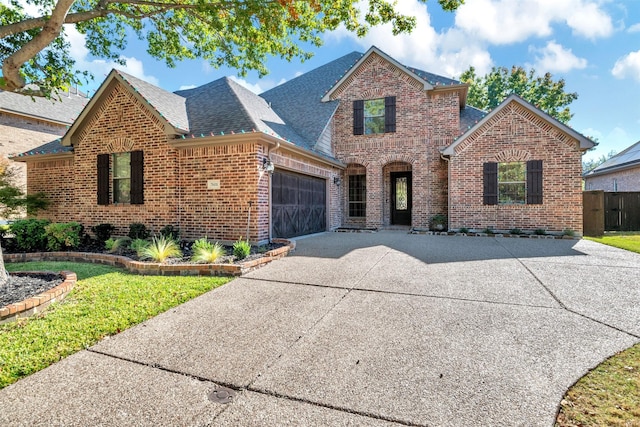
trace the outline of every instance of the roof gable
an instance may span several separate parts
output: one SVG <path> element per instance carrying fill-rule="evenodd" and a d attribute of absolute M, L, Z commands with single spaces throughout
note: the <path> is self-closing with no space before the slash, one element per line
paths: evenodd
<path fill-rule="evenodd" d="M 441 150 L 441 154 L 450 156 L 455 155 L 455 148 L 461 144 L 498 114 L 503 109 L 512 103 L 516 103 L 540 119 L 545 121 L 569 136 L 579 141 L 581 150 L 586 150 L 595 146 L 593 141 L 561 122 L 532 105 L 517 95 L 513 94 L 508 97 L 497 107 L 478 121 L 465 132 L 456 139 L 453 143 Z"/>
<path fill-rule="evenodd" d="M 416 81 L 417 84 L 422 86 L 424 90 L 430 90 L 435 87 L 423 77 L 427 77 L 425 72 L 421 75 L 415 70 L 413 71 L 400 63 L 373 45 L 345 74 L 340 77 L 329 91 L 323 96 L 322 101 L 327 102 L 335 99 L 334 95 L 339 91 L 342 86 L 349 83 L 352 79 L 354 73 L 373 56 L 377 56 L 388 62 L 397 69 L 411 78 Z"/>

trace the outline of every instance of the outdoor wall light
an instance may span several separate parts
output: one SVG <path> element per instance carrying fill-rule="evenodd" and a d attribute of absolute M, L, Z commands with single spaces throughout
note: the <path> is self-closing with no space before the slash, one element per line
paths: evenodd
<path fill-rule="evenodd" d="M 336 175 L 333 179 L 333 181 L 336 186 L 340 186 L 341 184 L 341 178 L 337 176 Z"/>
<path fill-rule="evenodd" d="M 263 172 L 266 172 L 272 175 L 275 169 L 275 165 L 269 160 L 271 159 L 264 158 L 262 164 L 262 168 L 261 168 Z"/>

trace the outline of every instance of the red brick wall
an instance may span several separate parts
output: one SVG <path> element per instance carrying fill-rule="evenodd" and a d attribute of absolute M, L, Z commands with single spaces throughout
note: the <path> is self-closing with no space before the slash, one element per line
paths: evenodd
<path fill-rule="evenodd" d="M 73 220 L 75 214 L 74 203 L 74 161 L 72 155 L 70 154 L 65 158 L 36 161 L 27 163 L 27 170 L 28 178 L 27 193 L 30 194 L 41 192 L 45 192 L 49 205 L 46 211 L 40 211 L 37 216 L 41 218 L 45 218 L 49 219 L 53 222 L 67 222 Z"/>
<path fill-rule="evenodd" d="M 480 229 L 487 227 L 497 230 L 509 230 L 515 228 L 526 230 L 544 229 L 548 231 L 561 231 L 568 228 L 582 234 L 581 154 L 579 142 L 539 118 L 518 104 L 514 102 L 506 106 L 479 129 L 456 147 L 456 152 L 450 162 L 450 190 L 449 229 L 457 229 L 462 227 Z M 483 163 L 490 162 L 527 161 L 525 160 L 543 160 L 543 205 L 483 205 Z"/>
<path fill-rule="evenodd" d="M 336 157 L 345 163 L 362 165 L 366 168 L 367 182 L 367 210 L 366 227 L 388 226 L 390 222 L 389 173 L 398 168 L 412 171 L 413 192 L 412 225 L 416 227 L 427 227 L 431 216 L 437 213 L 445 213 L 447 208 L 447 165 L 440 157 L 439 148 L 449 145 L 459 132 L 459 111 L 458 96 L 455 91 L 437 91 L 425 92 L 422 85 L 376 54 L 372 54 L 331 97 L 341 100 L 332 123 Z M 353 135 L 353 101 L 360 99 L 375 99 L 387 96 L 396 96 L 396 132 L 372 135 Z M 347 178 L 342 190 L 343 223 L 347 225 L 359 225 L 361 221 L 348 219 L 347 200 Z"/>
<path fill-rule="evenodd" d="M 617 182 L 617 191 L 624 192 L 636 192 L 640 191 L 640 165 L 637 167 L 587 178 L 585 180 L 585 190 L 602 190 L 608 192 L 614 192 L 614 178 Z"/>

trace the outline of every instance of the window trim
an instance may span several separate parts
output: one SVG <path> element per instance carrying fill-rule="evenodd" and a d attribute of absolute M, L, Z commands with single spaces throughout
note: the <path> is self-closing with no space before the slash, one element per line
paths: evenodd
<path fill-rule="evenodd" d="M 353 135 L 381 135 L 387 133 L 392 133 L 396 132 L 396 96 L 388 96 L 383 98 L 372 98 L 366 100 L 362 99 L 353 101 Z M 366 133 L 365 118 L 365 102 L 368 101 L 378 100 L 383 99 L 384 105 L 384 114 L 375 117 L 383 117 L 384 123 L 384 131 L 376 133 Z"/>
<path fill-rule="evenodd" d="M 349 218 L 366 218 L 366 174 L 355 174 L 351 175 L 348 175 L 347 198 L 348 207 L 347 212 Z M 352 215 L 352 212 L 356 213 L 360 213 L 363 215 Z M 361 196 L 356 199 L 352 199 L 352 196 Z"/>
<path fill-rule="evenodd" d="M 123 178 L 118 177 L 114 179 L 113 174 L 113 168 L 115 163 L 114 156 L 121 153 L 110 153 L 98 154 L 96 166 L 97 202 L 98 205 L 107 205 L 111 204 L 126 205 L 144 204 L 144 152 L 141 150 L 129 151 L 130 155 L 130 167 L 129 171 L 130 189 L 130 202 L 115 202 L 114 197 L 115 180 Z"/>
<path fill-rule="evenodd" d="M 510 162 L 498 162 L 498 181 L 497 186 L 498 200 L 498 204 L 503 205 L 519 205 L 526 204 L 527 200 L 527 168 L 526 162 L 520 161 L 514 161 Z M 521 184 L 524 188 L 524 193 L 521 200 L 513 201 L 508 202 L 501 200 L 504 194 L 501 190 L 501 186 L 508 185 L 516 185 L 520 186 Z M 505 165 L 521 165 L 524 169 L 521 173 L 521 179 L 508 181 L 506 180 L 501 180 L 501 166 Z"/>
<path fill-rule="evenodd" d="M 525 165 L 526 169 L 525 196 L 525 203 L 509 204 L 503 204 L 499 203 L 498 184 L 498 162 L 487 162 L 483 163 L 483 205 L 490 205 L 515 206 L 524 205 L 543 204 L 543 198 L 544 172 L 542 160 L 528 160 Z"/>
<path fill-rule="evenodd" d="M 117 153 L 112 153 L 111 158 L 113 162 L 112 175 L 113 203 L 116 204 L 131 204 L 131 177 L 132 173 L 131 160 L 131 152 L 119 152 Z M 121 183 L 127 181 L 128 181 L 129 185 L 129 191 L 127 197 L 125 197 L 125 200 L 117 200 L 118 193 L 116 189 Z M 122 176 L 118 176 L 116 175 L 118 159 L 126 159 L 128 156 L 128 163 L 127 174 Z"/>

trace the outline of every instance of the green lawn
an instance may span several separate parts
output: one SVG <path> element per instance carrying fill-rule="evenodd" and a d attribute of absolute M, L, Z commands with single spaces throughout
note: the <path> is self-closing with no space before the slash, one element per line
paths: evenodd
<path fill-rule="evenodd" d="M 42 369 L 67 356 L 94 344 L 106 336 L 116 334 L 126 329 L 182 303 L 228 282 L 231 278 L 209 277 L 155 276 L 137 276 L 113 267 L 91 264 L 63 262 L 34 262 L 28 263 L 5 264 L 9 271 L 34 270 L 47 270 L 54 271 L 67 270 L 74 271 L 78 277 L 78 283 L 62 302 L 53 304 L 41 315 L 0 326 L 0 389 L 24 377 Z"/>
<path fill-rule="evenodd" d="M 618 233 L 614 234 L 608 234 L 604 236 L 596 237 L 586 237 L 584 238 L 593 241 L 631 251 L 638 253 L 640 253 L 640 233 Z"/>
<path fill-rule="evenodd" d="M 636 426 L 640 426 L 640 343 L 606 360 L 582 378 L 567 392 L 561 406 L 556 425 L 561 427 L 588 426 Z M 596 238 L 588 237 L 586 239 L 635 252 L 640 253 L 640 233 L 615 233 Z"/>

